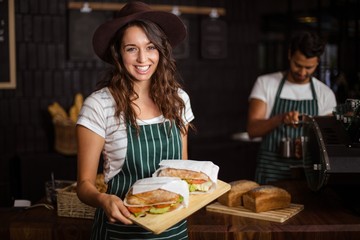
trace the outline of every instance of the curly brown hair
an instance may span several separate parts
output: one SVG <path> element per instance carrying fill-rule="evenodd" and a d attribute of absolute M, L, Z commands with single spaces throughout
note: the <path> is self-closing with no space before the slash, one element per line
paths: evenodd
<path fill-rule="evenodd" d="M 150 94 L 151 98 L 159 108 L 165 119 L 169 119 L 172 125 L 174 122 L 183 135 L 187 133 L 187 129 L 182 117 L 185 110 L 185 104 L 182 99 L 178 94 L 179 89 L 183 86 L 177 81 L 180 77 L 177 71 L 175 60 L 172 56 L 172 48 L 161 28 L 153 22 L 146 20 L 136 20 L 128 24 L 120 29 L 115 36 L 109 46 L 112 56 L 112 60 L 113 66 L 108 70 L 106 75 L 97 85 L 97 89 L 108 87 L 116 103 L 116 108 L 115 115 L 118 119 L 122 113 L 124 120 L 136 128 L 139 134 L 140 129 L 136 121 L 136 114 L 134 108 L 134 100 L 139 97 L 134 90 L 134 83 L 131 76 L 125 68 L 119 51 L 122 38 L 126 29 L 131 26 L 138 26 L 142 28 L 149 39 L 155 46 L 159 53 L 159 62 L 156 70 L 151 79 Z"/>

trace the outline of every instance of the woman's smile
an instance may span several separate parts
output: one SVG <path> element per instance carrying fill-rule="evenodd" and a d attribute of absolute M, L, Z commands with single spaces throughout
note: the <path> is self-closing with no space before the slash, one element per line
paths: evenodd
<path fill-rule="evenodd" d="M 159 51 L 155 46 L 148 38 L 143 29 L 137 26 L 131 26 L 125 30 L 121 47 L 121 54 L 125 68 L 132 76 L 136 81 L 149 81 L 156 70 L 159 60 Z"/>
<path fill-rule="evenodd" d="M 141 73 L 146 73 L 149 69 L 151 65 L 146 65 L 144 66 L 135 66 L 137 70 Z"/>

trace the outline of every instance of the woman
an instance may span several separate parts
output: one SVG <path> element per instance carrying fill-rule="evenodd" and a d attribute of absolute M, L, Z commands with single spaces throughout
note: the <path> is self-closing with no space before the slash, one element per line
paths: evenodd
<path fill-rule="evenodd" d="M 176 67 L 175 62 L 171 55 L 172 48 L 181 42 L 186 36 L 186 30 L 181 20 L 176 16 L 170 13 L 151 10 L 148 5 L 140 2 L 130 2 L 119 11 L 118 17 L 101 25 L 94 33 L 93 46 L 96 54 L 103 60 L 113 66 L 106 78 L 100 82 L 98 89 L 87 98 L 80 113 L 77 124 L 78 146 L 78 181 L 77 193 L 80 200 L 89 205 L 97 207 L 92 234 L 92 239 L 187 239 L 187 230 L 186 221 L 181 222 L 159 235 L 155 235 L 132 223 L 128 218 L 130 214 L 122 200 L 130 187 L 136 180 L 143 178 L 150 177 L 157 168 L 160 161 L 164 159 L 187 159 L 187 131 L 194 117 L 192 112 L 188 95 L 180 88 L 180 84 L 176 80 Z M 94 187 L 101 153 L 103 154 L 105 180 L 108 185 L 107 193 L 101 193 Z"/>

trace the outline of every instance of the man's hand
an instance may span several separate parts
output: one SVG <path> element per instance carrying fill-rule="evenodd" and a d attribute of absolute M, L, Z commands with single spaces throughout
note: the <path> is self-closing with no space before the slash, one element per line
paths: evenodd
<path fill-rule="evenodd" d="M 293 127 L 297 127 L 299 122 L 299 112 L 297 111 L 290 111 L 292 112 L 288 112 L 284 115 L 283 122 L 285 124 Z"/>

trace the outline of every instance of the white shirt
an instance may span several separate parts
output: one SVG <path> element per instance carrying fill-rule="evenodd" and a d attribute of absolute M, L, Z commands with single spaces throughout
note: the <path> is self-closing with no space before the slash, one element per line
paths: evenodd
<path fill-rule="evenodd" d="M 283 72 L 276 72 L 269 74 L 263 75 L 258 77 L 253 87 L 252 91 L 250 95 L 249 100 L 253 98 L 261 100 L 267 104 L 266 114 L 266 118 L 269 118 L 270 115 L 275 102 L 275 99 L 278 88 L 283 77 Z M 336 100 L 335 95 L 331 89 L 326 85 L 314 77 L 312 78 L 318 102 L 318 114 L 319 116 L 331 114 L 333 110 L 336 105 Z M 308 100 L 313 99 L 310 82 L 305 84 L 298 84 L 287 81 L 285 82 L 280 95 L 280 98 L 296 100 Z"/>
<path fill-rule="evenodd" d="M 105 143 L 103 151 L 104 159 L 104 164 L 103 166 L 105 178 L 105 182 L 107 182 L 118 173 L 119 173 L 124 163 L 127 151 L 127 136 L 126 125 L 122 115 L 119 123 L 119 118 L 115 118 L 115 102 L 108 88 L 104 88 L 93 93 L 85 99 L 84 103 L 80 112 L 77 124 L 82 125 L 99 135 L 105 139 Z M 185 124 L 191 122 L 194 118 L 190 103 L 189 97 L 185 91 L 179 89 L 179 95 L 183 100 L 185 104 L 185 110 L 183 113 L 183 120 Z M 163 116 L 159 116 L 152 119 L 144 120 L 137 120 L 138 125 L 160 123 L 165 120 Z"/>

